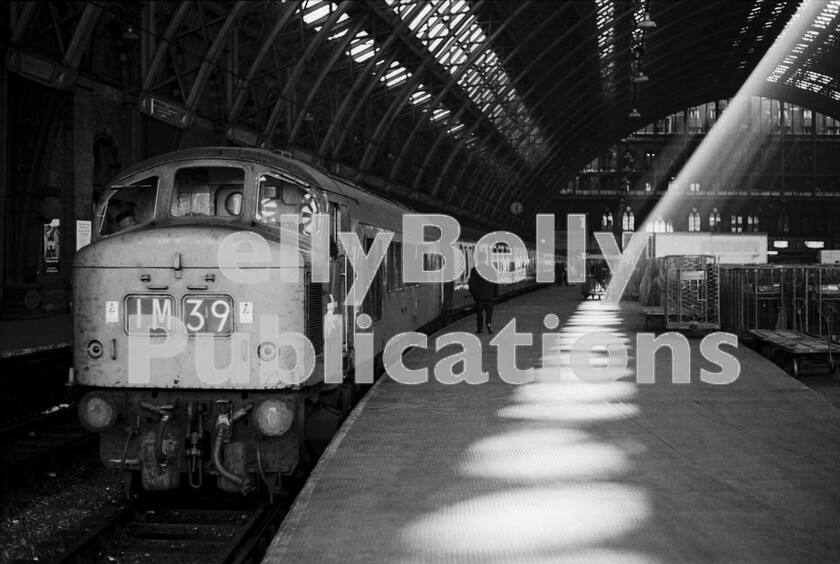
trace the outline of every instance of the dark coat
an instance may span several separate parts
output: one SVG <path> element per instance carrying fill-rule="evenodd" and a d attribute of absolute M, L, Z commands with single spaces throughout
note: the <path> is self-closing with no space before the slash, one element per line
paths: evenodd
<path fill-rule="evenodd" d="M 487 280 L 479 274 L 475 267 L 473 267 L 470 274 L 469 283 L 469 290 L 474 300 L 492 300 L 498 296 L 498 285 Z"/>

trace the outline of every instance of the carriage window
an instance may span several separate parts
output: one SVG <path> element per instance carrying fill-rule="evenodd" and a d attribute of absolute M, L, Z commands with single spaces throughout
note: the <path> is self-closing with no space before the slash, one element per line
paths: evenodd
<path fill-rule="evenodd" d="M 388 249 L 387 265 L 388 287 L 389 291 L 396 291 L 408 285 L 403 280 L 402 257 L 402 242 L 392 242 Z"/>
<path fill-rule="evenodd" d="M 369 289 L 363 300 L 361 312 L 370 315 L 373 321 L 377 321 L 382 319 L 382 303 L 383 269 L 379 268 L 373 276 Z M 375 239 L 366 236 L 364 243 L 365 253 L 370 253 L 371 248 Z"/>
<path fill-rule="evenodd" d="M 110 235 L 128 228 L 149 223 L 154 218 L 154 214 L 158 185 L 158 177 L 153 176 L 125 185 L 111 187 L 114 191 L 108 199 L 102 211 L 100 227 L 100 235 Z"/>
<path fill-rule="evenodd" d="M 257 220 L 268 225 L 279 226 L 282 215 L 298 215 L 302 234 L 309 234 L 309 227 L 311 223 L 313 214 L 318 213 L 318 205 L 314 198 L 306 189 L 287 180 L 270 175 L 262 175 L 259 180 L 259 192 L 256 216 Z"/>
<path fill-rule="evenodd" d="M 186 167 L 178 170 L 175 176 L 171 214 L 175 217 L 202 216 L 231 217 L 240 216 L 242 209 L 242 196 L 245 174 L 244 169 L 232 167 Z"/>

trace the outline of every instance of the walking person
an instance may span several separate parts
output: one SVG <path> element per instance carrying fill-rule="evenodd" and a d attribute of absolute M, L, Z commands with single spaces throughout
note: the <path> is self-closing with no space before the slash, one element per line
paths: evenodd
<path fill-rule="evenodd" d="M 557 261 L 555 265 L 555 272 L 556 284 L 560 286 L 569 286 L 567 271 L 565 262 L 561 261 Z"/>
<path fill-rule="evenodd" d="M 476 303 L 476 313 L 477 329 L 476 333 L 481 334 L 486 326 L 488 334 L 493 334 L 492 323 L 494 300 L 498 295 L 498 286 L 494 283 L 486 279 L 478 273 L 477 269 L 473 267 L 470 273 L 469 282 L 469 291 Z M 486 263 L 487 254 L 481 251 L 478 255 L 478 263 Z"/>

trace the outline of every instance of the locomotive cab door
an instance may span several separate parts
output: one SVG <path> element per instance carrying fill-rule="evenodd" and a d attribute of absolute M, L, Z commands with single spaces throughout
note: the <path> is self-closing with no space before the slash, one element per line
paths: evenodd
<path fill-rule="evenodd" d="M 338 235 L 339 231 L 350 232 L 350 218 L 346 204 L 330 203 L 331 222 L 330 245 L 330 273 L 328 309 L 332 307 L 332 312 L 343 316 L 342 323 L 342 354 L 345 372 L 351 368 L 348 356 L 353 347 L 353 312 L 346 300 L 352 281 L 352 269 L 347 256 L 339 242 Z"/>

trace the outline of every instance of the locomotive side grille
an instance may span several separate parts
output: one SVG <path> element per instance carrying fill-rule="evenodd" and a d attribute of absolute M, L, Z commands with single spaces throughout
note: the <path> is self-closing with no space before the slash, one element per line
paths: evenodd
<path fill-rule="evenodd" d="M 324 349 L 323 318 L 323 284 L 319 283 L 313 283 L 311 280 L 311 272 L 307 272 L 305 276 L 306 298 L 305 310 L 306 314 L 305 326 L 306 336 L 313 345 L 316 355 L 322 354 Z"/>

